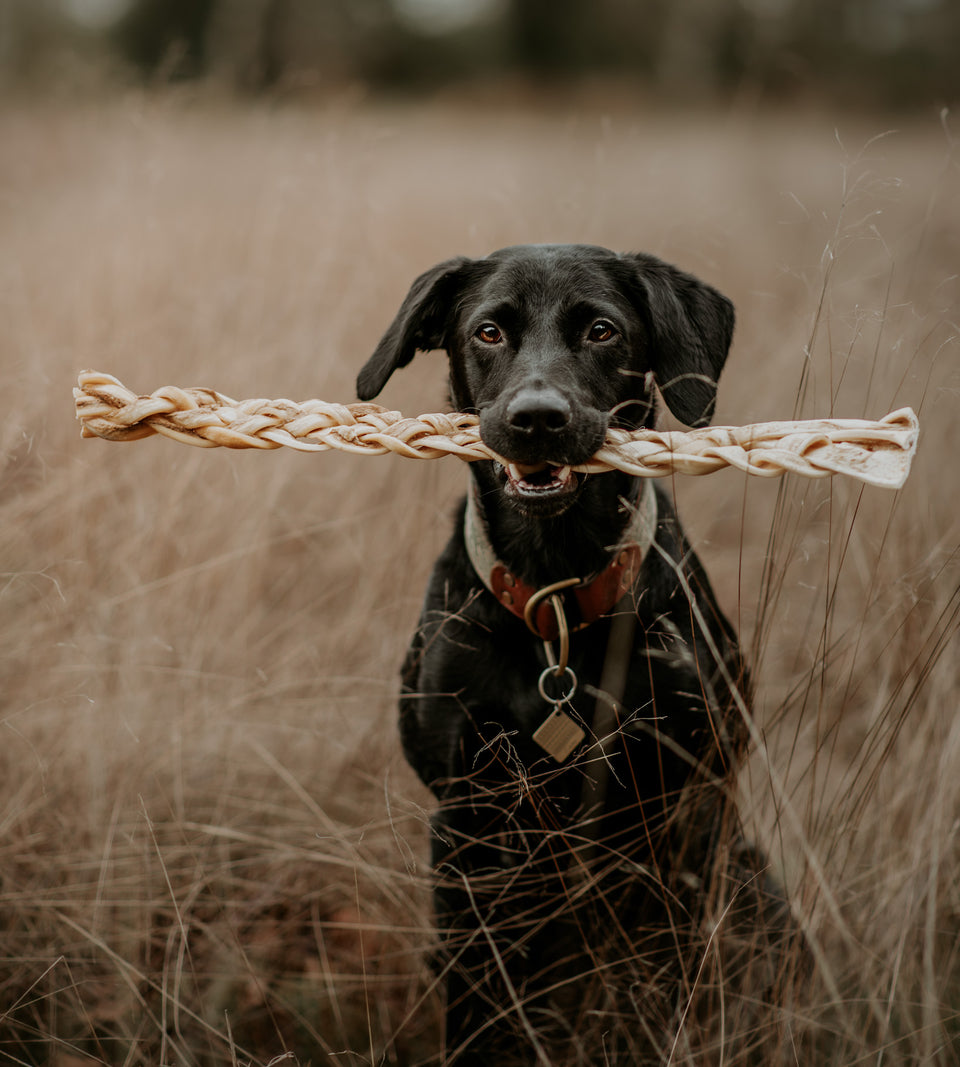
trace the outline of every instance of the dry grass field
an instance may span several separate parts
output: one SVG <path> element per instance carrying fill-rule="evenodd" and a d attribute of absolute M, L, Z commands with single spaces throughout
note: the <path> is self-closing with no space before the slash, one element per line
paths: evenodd
<path fill-rule="evenodd" d="M 80 440 L 69 393 L 79 369 L 104 369 L 143 393 L 165 384 L 208 385 L 230 395 L 353 400 L 352 380 L 415 274 L 439 259 L 525 241 L 582 241 L 654 252 L 713 282 L 737 303 L 740 325 L 719 398 L 718 422 L 836 414 L 877 416 L 909 403 L 921 414 L 921 448 L 908 486 L 898 494 L 840 481 L 760 480 L 729 472 L 673 484 L 683 521 L 756 665 L 758 724 L 765 740 L 741 776 L 745 822 L 768 849 L 812 947 L 812 963 L 781 1003 L 757 1005 L 757 1032 L 774 1033 L 784 1063 L 903 1065 L 960 1063 L 960 431 L 960 165 L 953 128 L 931 113 L 889 131 L 881 118 L 725 113 L 698 116 L 588 107 L 535 112 L 334 102 L 280 107 L 133 94 L 101 103 L 8 103 L 0 113 L 0 349 L 5 397 L 2 432 L 0 806 L 0 1064 L 89 1065 L 437 1064 L 440 1000 L 426 957 L 431 945 L 426 820 L 431 800 L 402 761 L 393 726 L 398 667 L 465 471 L 459 463 L 193 449 L 160 439 L 125 445 Z M 390 382 L 384 402 L 415 414 L 445 404 L 443 358 L 430 355 Z M 663 1035 L 674 1064 L 732 1063 L 674 1034 Z"/>

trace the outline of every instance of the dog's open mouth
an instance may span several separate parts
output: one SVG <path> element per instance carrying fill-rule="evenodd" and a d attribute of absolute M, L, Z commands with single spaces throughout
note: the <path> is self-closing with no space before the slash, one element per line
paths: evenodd
<path fill-rule="evenodd" d="M 510 462 L 502 468 L 506 483 L 505 488 L 508 495 L 515 499 L 518 503 L 535 505 L 559 502 L 576 492 L 579 482 L 579 476 L 567 465 L 556 465 L 545 462 L 530 464 Z"/>

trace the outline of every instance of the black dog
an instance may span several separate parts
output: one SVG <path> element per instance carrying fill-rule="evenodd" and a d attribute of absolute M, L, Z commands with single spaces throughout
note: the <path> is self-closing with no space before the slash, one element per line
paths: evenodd
<path fill-rule="evenodd" d="M 620 255 L 591 246 L 519 246 L 476 260 L 458 257 L 419 276 L 358 380 L 358 395 L 369 400 L 418 350 L 447 349 L 454 407 L 479 414 L 481 438 L 506 462 L 474 462 L 471 493 L 434 571 L 403 674 L 401 727 L 405 756 L 441 802 L 433 823 L 437 910 L 445 947 L 448 1063 L 638 1063 L 661 1050 L 681 1011 L 697 961 L 692 939 L 712 899 L 715 912 L 757 876 L 748 863 L 719 859 L 721 842 L 737 841 L 730 781 L 744 747 L 747 681 L 735 637 L 681 531 L 667 494 L 648 481 L 616 473 L 576 473 L 600 447 L 608 427 L 651 427 L 656 417 L 654 382 L 670 410 L 688 426 L 709 423 L 734 324 L 733 305 L 714 289 L 649 255 Z"/>

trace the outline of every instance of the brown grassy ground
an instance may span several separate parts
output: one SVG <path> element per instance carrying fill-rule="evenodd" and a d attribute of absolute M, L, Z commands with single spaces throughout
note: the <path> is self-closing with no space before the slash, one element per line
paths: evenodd
<path fill-rule="evenodd" d="M 767 744 L 742 775 L 746 820 L 767 843 L 814 943 L 816 963 L 793 1002 L 770 1007 L 782 1045 L 797 1063 L 947 1064 L 960 1062 L 958 548 L 958 288 L 960 188 L 951 137 L 932 116 L 886 136 L 881 121 L 753 114 L 651 115 L 642 111 L 522 113 L 332 105 L 242 110 L 180 97 L 129 97 L 106 104 L 9 106 L 0 116 L 0 345 L 5 390 L 0 538 L 3 636 L 0 777 L 0 1062 L 40 1064 L 261 1064 L 288 1051 L 302 1063 L 435 1063 L 439 998 L 421 954 L 430 942 L 425 816 L 430 800 L 401 760 L 393 727 L 397 667 L 464 471 L 460 464 L 193 450 L 162 440 L 124 446 L 79 440 L 69 392 L 79 368 L 106 369 L 143 392 L 168 383 L 209 385 L 229 394 L 352 399 L 352 379 L 415 273 L 442 257 L 524 241 L 571 240 L 653 251 L 714 282 L 737 302 L 741 324 L 720 398 L 719 421 L 741 422 L 801 414 L 880 414 L 909 402 L 921 412 L 924 436 L 912 480 L 900 495 L 838 482 L 751 481 L 731 472 L 674 485 L 683 518 L 758 666 L 757 716 Z M 442 359 L 432 355 L 389 384 L 385 401 L 410 412 L 438 409 L 444 395 Z M 729 1062 L 696 1054 L 677 1041 L 673 1063 Z"/>

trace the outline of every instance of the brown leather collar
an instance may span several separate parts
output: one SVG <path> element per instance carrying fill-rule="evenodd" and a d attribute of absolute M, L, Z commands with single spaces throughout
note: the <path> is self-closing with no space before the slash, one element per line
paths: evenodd
<path fill-rule="evenodd" d="M 597 574 L 584 579 L 577 577 L 557 582 L 539 589 L 524 581 L 497 558 L 490 541 L 485 522 L 477 505 L 474 489 L 468 495 L 464 524 L 465 543 L 470 560 L 483 583 L 505 608 L 526 622 L 529 628 L 542 640 L 553 641 L 559 636 L 559 623 L 549 597 L 554 594 L 561 596 L 570 631 L 582 629 L 608 613 L 632 587 L 641 565 L 655 537 L 657 518 L 656 497 L 651 480 L 645 480 L 636 503 L 629 505 L 632 517 L 619 544 L 612 549 L 610 563 Z"/>

